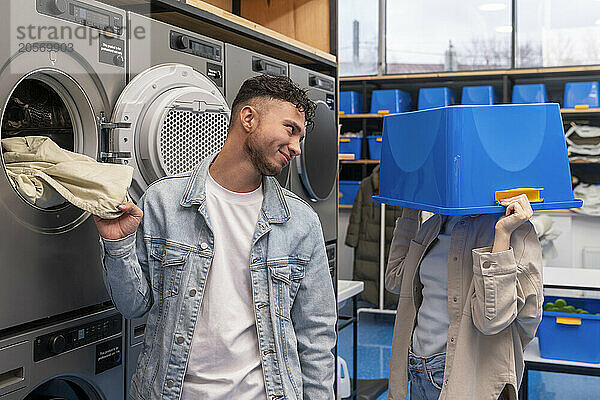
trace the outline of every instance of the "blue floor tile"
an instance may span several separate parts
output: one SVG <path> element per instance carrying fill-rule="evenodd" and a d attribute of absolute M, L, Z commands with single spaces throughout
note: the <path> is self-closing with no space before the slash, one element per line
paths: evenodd
<path fill-rule="evenodd" d="M 395 315 L 378 314 L 365 312 L 359 313 L 358 336 L 358 347 L 357 351 L 358 365 L 358 379 L 373 379 L 388 378 L 389 374 L 391 348 Z M 353 377 L 352 364 L 353 366 L 353 355 L 352 351 L 353 337 L 352 325 L 339 332 L 339 346 L 338 348 L 339 356 L 345 360 L 348 366 L 350 376 Z M 387 390 L 375 400 L 383 400 L 387 399 Z"/>

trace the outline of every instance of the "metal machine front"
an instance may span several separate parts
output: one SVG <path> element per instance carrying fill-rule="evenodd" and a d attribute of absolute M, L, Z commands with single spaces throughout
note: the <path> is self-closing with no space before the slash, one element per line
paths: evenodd
<path fill-rule="evenodd" d="M 3 338 L 0 342 L 0 400 L 120 400 L 125 398 L 124 386 L 123 335 L 123 317 L 112 308 L 97 311 L 81 317 L 33 329 Z"/>
<path fill-rule="evenodd" d="M 221 93 L 225 96 L 224 61 L 224 46 L 223 42 L 131 12 L 128 12 L 129 40 L 128 53 L 129 51 L 128 74 L 129 80 L 151 67 L 167 63 L 177 63 L 186 65 L 191 67 L 211 80 Z"/>
<path fill-rule="evenodd" d="M 308 202 L 319 215 L 326 243 L 337 241 L 337 191 L 338 169 L 338 131 L 336 127 L 335 110 L 335 82 L 333 78 L 295 65 L 290 64 L 290 78 L 298 85 L 307 90 L 309 98 L 316 103 L 314 127 L 306 136 L 301 146 L 301 155 L 292 160 L 290 170 L 289 189 Z"/>
<path fill-rule="evenodd" d="M 39 0 L 26 2 L 11 0 L 0 4 L 0 48 L 5 50 L 0 61 L 0 107 L 1 112 L 0 135 L 2 139 L 29 136 L 48 136 L 64 149 L 97 158 L 99 152 L 98 133 L 98 117 L 104 112 L 109 118 L 115 101 L 125 85 L 125 12 L 93 1 L 64 0 L 60 1 Z M 1 157 L 0 188 L 0 252 L 2 256 L 0 263 L 0 330 L 101 303 L 109 300 L 103 281 L 97 231 L 90 215 L 66 202 L 59 201 L 51 205 L 37 203 L 13 185 L 3 152 Z"/>

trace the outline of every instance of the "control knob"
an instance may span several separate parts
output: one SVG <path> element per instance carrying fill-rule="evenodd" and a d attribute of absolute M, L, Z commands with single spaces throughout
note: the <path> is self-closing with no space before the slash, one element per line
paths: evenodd
<path fill-rule="evenodd" d="M 65 0 L 51 0 L 50 2 L 49 0 L 49 5 L 50 11 L 54 14 L 59 15 L 65 13 L 67 8 L 67 5 Z"/>
<path fill-rule="evenodd" d="M 253 70 L 256 72 L 260 72 L 265 70 L 266 68 L 264 60 L 254 60 L 253 65 Z"/>
<path fill-rule="evenodd" d="M 189 46 L 189 41 L 188 37 L 181 35 L 177 37 L 175 41 L 175 44 L 178 49 L 187 49 Z"/>
<path fill-rule="evenodd" d="M 60 334 L 59 335 L 53 336 L 49 341 L 49 349 L 53 354 L 57 354 L 62 353 L 65 349 L 66 344 L 66 340 L 64 336 Z"/>
<path fill-rule="evenodd" d="M 122 55 L 118 54 L 117 54 L 113 57 L 113 61 L 114 65 L 119 66 L 123 66 L 124 64 L 124 59 Z"/>

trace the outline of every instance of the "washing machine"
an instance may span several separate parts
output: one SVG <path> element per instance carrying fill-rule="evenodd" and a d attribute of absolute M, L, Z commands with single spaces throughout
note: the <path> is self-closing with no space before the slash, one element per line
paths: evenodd
<path fill-rule="evenodd" d="M 1 138 L 35 135 L 49 136 L 63 148 L 97 158 L 101 150 L 98 139 L 101 114 L 109 118 L 116 100 L 126 83 L 125 52 L 125 13 L 119 9 L 89 0 L 5 0 L 0 5 L 0 82 Z M 109 301 L 103 281 L 97 230 L 89 214 L 67 203 L 48 208 L 37 207 L 19 194 L 9 179 L 3 157 L 0 157 L 0 227 L 0 331 Z"/>
<path fill-rule="evenodd" d="M 97 311 L 88 315 L 66 321 L 59 321 L 44 327 L 38 327 L 12 336 L 0 338 L 0 400 L 119 400 L 124 398 L 124 387 L 123 383 L 124 367 L 122 358 L 124 341 L 122 315 L 112 308 Z"/>
<path fill-rule="evenodd" d="M 230 112 L 224 97 L 224 85 L 225 81 L 223 68 L 224 52 L 223 42 L 130 12 L 127 16 L 128 36 L 128 87 L 124 90 L 115 110 L 114 121 L 119 127 L 110 132 L 110 152 L 115 154 L 119 162 L 127 162 L 134 167 L 134 177 L 130 194 L 137 200 L 149 183 L 160 177 L 190 170 L 204 158 L 220 150 L 226 139 Z M 126 369 L 125 385 L 128 392 L 131 379 L 136 370 L 138 358 L 143 346 L 146 317 L 126 321 L 125 365 Z M 120 157 L 121 153 L 129 156 L 135 153 L 137 157 Z"/>
<path fill-rule="evenodd" d="M 289 68 L 290 79 L 299 86 L 307 90 L 309 98 L 316 103 L 314 126 L 312 130 L 306 134 L 305 140 L 301 144 L 301 154 L 293 159 L 290 164 L 289 189 L 310 204 L 317 213 L 320 219 L 326 244 L 334 247 L 337 240 L 337 198 L 338 160 L 338 131 L 336 126 L 335 109 L 335 82 L 334 78 L 291 64 Z"/>
<path fill-rule="evenodd" d="M 264 74 L 278 76 L 288 76 L 288 64 L 282 61 L 233 45 L 226 43 L 225 48 L 226 99 L 230 107 L 244 81 L 250 78 Z M 280 174 L 276 177 L 282 187 L 287 187 L 289 172 L 289 164 L 284 167 Z"/>
<path fill-rule="evenodd" d="M 108 134 L 108 144 L 106 161 L 131 165 L 134 170 L 130 194 L 134 201 L 138 200 L 150 183 L 162 177 L 191 170 L 204 158 L 220 150 L 226 138 L 230 112 L 222 92 L 223 88 L 223 47 L 221 43 L 130 12 L 128 20 L 131 25 L 129 31 L 129 81 L 116 103 L 113 113 L 111 130 Z"/>

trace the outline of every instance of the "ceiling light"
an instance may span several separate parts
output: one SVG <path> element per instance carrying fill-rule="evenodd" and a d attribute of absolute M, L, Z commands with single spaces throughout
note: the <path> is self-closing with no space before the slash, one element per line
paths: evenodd
<path fill-rule="evenodd" d="M 510 25 L 506 25 L 504 26 L 498 26 L 495 28 L 496 32 L 503 33 L 511 33 L 512 31 L 512 26 Z"/>
<path fill-rule="evenodd" d="M 595 21 L 595 24 L 600 25 L 600 19 L 599 19 Z"/>
<path fill-rule="evenodd" d="M 484 11 L 500 11 L 506 9 L 506 4 L 498 3 L 486 3 L 488 4 L 484 4 L 479 7 L 479 10 Z"/>

